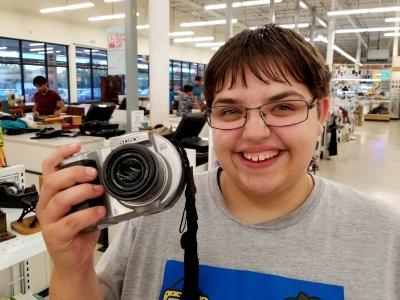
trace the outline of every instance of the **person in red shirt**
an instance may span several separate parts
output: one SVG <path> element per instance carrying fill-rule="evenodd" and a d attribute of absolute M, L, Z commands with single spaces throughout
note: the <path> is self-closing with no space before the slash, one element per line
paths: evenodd
<path fill-rule="evenodd" d="M 66 112 L 66 108 L 60 96 L 57 92 L 52 90 L 48 88 L 47 83 L 47 79 L 42 76 L 36 76 L 33 80 L 33 85 L 36 87 L 37 91 L 34 95 L 33 99 L 34 99 L 33 113 L 37 116 L 42 115 L 51 115 L 60 116 L 61 112 Z"/>

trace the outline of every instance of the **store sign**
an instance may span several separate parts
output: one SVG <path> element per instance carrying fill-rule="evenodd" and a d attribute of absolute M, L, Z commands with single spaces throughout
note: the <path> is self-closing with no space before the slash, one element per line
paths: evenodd
<path fill-rule="evenodd" d="M 107 28 L 108 62 L 108 75 L 122 75 L 126 74 L 125 50 L 125 36 L 124 27 L 115 27 L 111 28 Z"/>

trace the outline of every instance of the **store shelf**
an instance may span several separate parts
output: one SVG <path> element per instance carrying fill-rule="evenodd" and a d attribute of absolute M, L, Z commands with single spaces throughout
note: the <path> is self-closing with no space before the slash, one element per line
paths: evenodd
<path fill-rule="evenodd" d="M 47 250 L 41 233 L 41 232 L 30 235 L 22 235 L 12 230 L 9 225 L 11 222 L 18 219 L 23 209 L 0 208 L 6 213 L 7 223 L 7 230 L 15 234 L 17 236 L 14 238 L 0 243 L 0 271 L 5 269 L 30 258 Z"/>
<path fill-rule="evenodd" d="M 364 120 L 379 121 L 390 121 L 390 119 L 391 119 L 389 114 L 383 114 L 385 115 L 377 114 L 365 114 L 364 116 Z"/>

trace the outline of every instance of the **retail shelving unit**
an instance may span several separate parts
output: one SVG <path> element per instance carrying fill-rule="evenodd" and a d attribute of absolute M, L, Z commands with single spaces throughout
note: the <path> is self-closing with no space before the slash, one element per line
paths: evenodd
<path fill-rule="evenodd" d="M 387 100 L 365 100 L 364 103 L 364 112 L 367 112 L 363 115 L 365 120 L 380 121 L 390 121 L 391 117 L 390 116 L 390 112 L 389 112 L 391 101 Z"/>
<path fill-rule="evenodd" d="M 48 285 L 50 269 L 46 252 L 46 247 L 41 232 L 29 235 L 22 235 L 12 230 L 9 225 L 11 221 L 17 220 L 21 213 L 21 209 L 1 208 L 6 213 L 7 223 L 7 230 L 16 235 L 16 237 L 0 243 L 0 296 L 4 296 L 8 297 L 18 293 L 24 293 L 29 290 L 38 291 L 44 290 Z"/>

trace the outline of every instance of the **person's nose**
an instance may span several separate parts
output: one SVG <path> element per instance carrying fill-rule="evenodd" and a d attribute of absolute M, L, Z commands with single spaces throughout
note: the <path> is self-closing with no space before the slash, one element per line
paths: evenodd
<path fill-rule="evenodd" d="M 252 109 L 247 111 L 247 119 L 244 128 L 243 136 L 248 139 L 252 140 L 263 139 L 269 136 L 271 132 L 270 129 L 269 125 L 266 124 L 261 115 L 261 113 L 259 109 Z"/>

